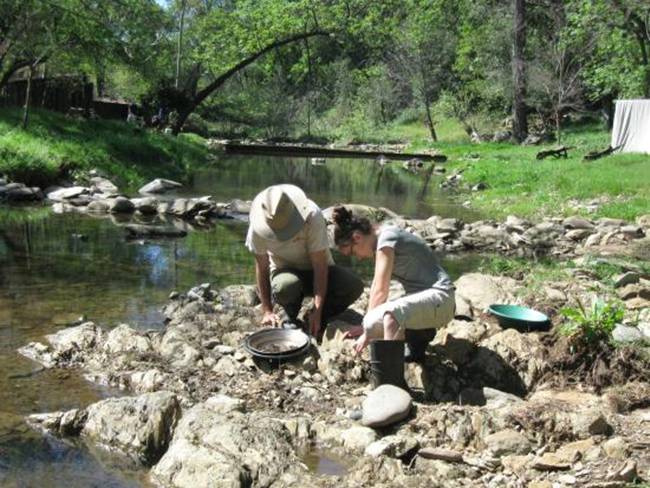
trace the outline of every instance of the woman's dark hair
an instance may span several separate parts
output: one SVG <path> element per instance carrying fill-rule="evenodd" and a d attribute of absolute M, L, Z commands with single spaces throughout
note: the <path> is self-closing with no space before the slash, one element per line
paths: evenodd
<path fill-rule="evenodd" d="M 358 231 L 364 234 L 370 234 L 372 230 L 372 225 L 367 218 L 354 216 L 351 211 L 342 206 L 336 206 L 332 212 L 332 218 L 334 225 L 334 240 L 336 245 L 346 244 L 350 241 L 354 231 Z"/>

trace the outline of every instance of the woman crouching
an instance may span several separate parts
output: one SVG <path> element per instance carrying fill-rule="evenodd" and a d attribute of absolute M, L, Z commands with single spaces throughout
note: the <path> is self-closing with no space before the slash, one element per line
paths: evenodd
<path fill-rule="evenodd" d="M 368 219 L 356 217 L 347 208 L 339 206 L 333 210 L 334 232 L 335 243 L 342 254 L 354 256 L 359 259 L 375 258 L 375 268 L 370 293 L 368 309 L 361 326 L 350 332 L 352 336 L 359 335 L 354 347 L 357 355 L 374 339 L 383 339 L 387 341 L 406 341 L 406 349 L 395 344 L 389 345 L 390 355 L 400 354 L 400 358 L 394 357 L 390 358 L 393 362 L 416 361 L 423 359 L 427 344 L 434 338 L 437 329 L 442 327 L 453 319 L 455 310 L 454 286 L 449 276 L 439 263 L 436 257 L 424 240 L 395 226 L 387 225 L 372 225 Z M 407 295 L 395 300 L 387 301 L 391 277 L 403 285 Z"/>

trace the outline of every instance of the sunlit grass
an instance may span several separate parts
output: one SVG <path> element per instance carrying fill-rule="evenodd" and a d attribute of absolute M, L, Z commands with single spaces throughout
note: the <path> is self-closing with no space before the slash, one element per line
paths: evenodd
<path fill-rule="evenodd" d="M 145 179 L 161 176 L 183 178 L 188 168 L 198 165 L 205 161 L 208 151 L 200 137 L 193 135 L 182 135 L 177 138 L 156 132 L 136 128 L 119 121 L 98 120 L 94 121 L 73 119 L 58 113 L 41 110 L 33 110 L 30 115 L 30 122 L 26 131 L 20 128 L 20 111 L 16 109 L 3 109 L 0 113 L 0 174 L 5 174 L 15 180 L 41 186 L 51 184 L 59 177 L 73 170 L 96 168 L 114 177 L 121 186 L 131 187 L 142 183 Z"/>

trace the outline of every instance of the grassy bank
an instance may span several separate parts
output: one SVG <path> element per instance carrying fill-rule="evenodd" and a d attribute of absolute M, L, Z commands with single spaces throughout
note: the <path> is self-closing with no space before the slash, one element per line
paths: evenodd
<path fill-rule="evenodd" d="M 391 130 L 392 138 L 408 140 L 411 150 L 435 148 L 450 157 L 449 170 L 464 169 L 464 183 L 471 185 L 481 182 L 488 183 L 489 189 L 479 192 L 467 192 L 457 195 L 463 201 L 469 200 L 471 205 L 493 218 L 501 218 L 510 214 L 535 218 L 546 216 L 577 214 L 633 220 L 637 216 L 650 213 L 650 155 L 634 154 L 616 155 L 589 162 L 582 161 L 588 151 L 605 149 L 609 145 L 610 135 L 598 124 L 575 126 L 564 131 L 562 144 L 571 148 L 567 159 L 548 158 L 539 162 L 535 156 L 540 150 L 555 147 L 555 143 L 538 146 L 522 146 L 506 143 L 492 143 L 472 144 L 459 126 L 447 120 L 439 125 L 439 143 L 431 144 L 425 127 L 421 124 L 397 126 Z M 600 201 L 597 210 L 591 213 L 580 205 L 596 199 Z"/>
<path fill-rule="evenodd" d="M 98 120 L 94 121 L 73 119 L 58 113 L 34 109 L 30 114 L 30 122 L 26 131 L 20 128 L 21 110 L 4 107 L 0 112 L 0 175 L 5 174 L 14 180 L 44 187 L 54 182 L 59 178 L 76 170 L 98 169 L 111 176 L 121 187 L 132 188 L 154 177 L 182 178 L 188 168 L 197 166 L 206 161 L 208 150 L 200 137 L 193 135 L 182 135 L 176 138 L 159 133 L 136 128 L 119 121 Z"/>

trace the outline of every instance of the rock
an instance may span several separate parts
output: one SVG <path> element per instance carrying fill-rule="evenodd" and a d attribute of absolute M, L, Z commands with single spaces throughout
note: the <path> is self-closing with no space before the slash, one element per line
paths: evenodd
<path fill-rule="evenodd" d="M 105 340 L 101 346 L 103 351 L 110 354 L 120 354 L 132 352 L 140 354 L 144 354 L 152 351 L 151 341 L 148 337 L 141 335 L 126 324 L 120 324 L 108 333 Z"/>
<path fill-rule="evenodd" d="M 610 435 L 614 430 L 602 413 L 597 409 L 586 409 L 581 412 L 576 412 L 570 415 L 571 424 L 573 431 L 578 437 L 583 438 L 595 435 Z"/>
<path fill-rule="evenodd" d="M 457 463 L 463 463 L 463 457 L 462 453 L 454 450 L 441 448 L 425 447 L 418 451 L 418 456 L 422 457 L 426 459 L 433 459 Z"/>
<path fill-rule="evenodd" d="M 616 472 L 611 476 L 606 477 L 609 479 L 630 482 L 636 481 L 638 477 L 637 470 L 637 465 L 636 461 L 632 460 L 628 460 L 623 467 Z"/>
<path fill-rule="evenodd" d="M 368 445 L 365 450 L 365 455 L 373 457 L 386 456 L 399 459 L 407 457 L 420 447 L 418 441 L 412 438 L 398 435 L 391 435 L 382 438 Z"/>
<path fill-rule="evenodd" d="M 39 427 L 56 435 L 65 436 L 75 436 L 79 435 L 83 428 L 87 418 L 87 413 L 85 409 L 75 409 L 64 412 L 57 412 L 41 414 L 34 414 L 27 417 L 27 423 L 33 426 Z"/>
<path fill-rule="evenodd" d="M 207 399 L 206 404 L 212 412 L 223 414 L 227 414 L 233 412 L 243 412 L 244 403 L 239 399 L 233 398 L 223 394 L 217 394 Z"/>
<path fill-rule="evenodd" d="M 110 200 L 94 200 L 89 203 L 87 207 L 87 212 L 98 213 L 107 213 L 110 208 Z"/>
<path fill-rule="evenodd" d="M 474 310 L 484 312 L 491 304 L 500 303 L 506 303 L 512 300 L 512 294 L 517 286 L 515 280 L 508 278 L 497 277 L 476 273 L 469 273 L 461 276 L 455 283 L 456 289 L 456 296 L 459 296 L 469 302 Z"/>
<path fill-rule="evenodd" d="M 630 271 L 623 274 L 619 275 L 614 278 L 614 288 L 621 288 L 631 284 L 635 284 L 639 283 L 641 277 L 639 273 Z"/>
<path fill-rule="evenodd" d="M 650 287 L 646 286 L 647 281 L 644 283 L 629 284 L 618 290 L 617 295 L 623 300 L 627 300 L 638 297 L 642 298 L 647 300 L 650 299 Z"/>
<path fill-rule="evenodd" d="M 81 195 L 85 195 L 90 192 L 89 188 L 84 187 L 80 186 L 73 186 L 75 187 L 57 189 L 57 190 L 47 193 L 47 198 L 52 201 L 56 201 L 59 202 L 75 198 Z"/>
<path fill-rule="evenodd" d="M 556 455 L 552 453 L 547 453 L 542 456 L 535 459 L 532 464 L 531 467 L 538 470 L 545 471 L 558 471 L 567 470 L 571 469 L 571 464 L 567 463 L 562 460 Z"/>
<path fill-rule="evenodd" d="M 576 477 L 568 474 L 563 474 L 558 477 L 558 481 L 563 484 L 568 485 L 572 485 L 577 483 L 577 481 Z"/>
<path fill-rule="evenodd" d="M 471 187 L 471 191 L 476 192 L 485 190 L 489 188 L 489 186 L 487 183 L 483 182 L 479 182 Z"/>
<path fill-rule="evenodd" d="M 162 389 L 168 379 L 168 375 L 155 368 L 144 371 L 139 371 L 132 373 L 129 379 L 130 385 L 133 390 L 139 393 L 154 392 Z"/>
<path fill-rule="evenodd" d="M 152 215 L 158 213 L 158 207 L 159 201 L 154 197 L 144 197 L 140 198 L 134 198 L 130 200 L 134 205 L 135 210 L 143 214 L 148 215 Z"/>
<path fill-rule="evenodd" d="M 612 338 L 616 341 L 622 343 L 631 343 L 643 340 L 644 337 L 641 331 L 636 327 L 621 324 L 617 324 L 615 328 L 612 333 Z"/>
<path fill-rule="evenodd" d="M 140 194 L 157 193 L 164 193 L 171 190 L 181 188 L 183 185 L 180 183 L 171 180 L 160 178 L 156 178 L 150 182 L 139 189 L 138 191 Z"/>
<path fill-rule="evenodd" d="M 642 311 L 650 308 L 650 300 L 640 297 L 635 297 L 625 301 L 625 307 L 629 310 L 638 310 Z"/>
<path fill-rule="evenodd" d="M 595 443 L 592 437 L 586 439 L 572 442 L 562 446 L 554 453 L 558 460 L 571 464 L 572 464 L 580 460 L 589 460 L 588 457 L 595 451 L 599 451 L 599 449 L 595 444 Z"/>
<path fill-rule="evenodd" d="M 594 224 L 588 220 L 576 216 L 572 216 L 567 218 L 563 220 L 562 224 L 565 228 L 572 229 L 583 229 L 590 230 L 595 228 Z"/>
<path fill-rule="evenodd" d="M 378 438 L 377 433 L 372 429 L 368 427 L 356 426 L 349 428 L 340 433 L 342 444 L 346 449 L 357 452 L 362 452 Z"/>
<path fill-rule="evenodd" d="M 135 207 L 132 202 L 128 199 L 124 197 L 118 197 L 116 198 L 107 200 L 108 206 L 108 211 L 111 213 L 130 213 L 134 211 Z"/>
<path fill-rule="evenodd" d="M 118 193 L 118 187 L 106 178 L 99 176 L 95 176 L 90 178 L 91 186 L 91 190 L 95 193 L 110 195 Z"/>
<path fill-rule="evenodd" d="M 93 349 L 101 339 L 102 334 L 101 330 L 93 322 L 87 322 L 78 326 L 66 328 L 54 334 L 45 336 L 50 346 L 38 343 L 31 343 L 26 346 L 19 349 L 20 353 L 42 364 L 46 367 L 52 367 L 56 365 L 67 366 L 71 366 L 78 362 L 83 362 L 88 352 Z"/>
<path fill-rule="evenodd" d="M 167 487 L 211 488 L 217 485 L 221 487 L 260 487 L 273 485 L 285 473 L 300 465 L 295 455 L 289 430 L 281 422 L 259 413 L 244 414 L 236 410 L 224 412 L 224 400 L 201 402 L 185 412 L 176 429 L 171 443 L 167 451 L 150 472 L 155 483 Z"/>
<path fill-rule="evenodd" d="M 628 445 L 626 441 L 621 437 L 617 436 L 607 440 L 602 444 L 602 448 L 607 456 L 613 459 L 624 460 L 628 459 L 629 453 Z"/>
<path fill-rule="evenodd" d="M 650 342 L 650 322 L 639 322 L 638 327 L 639 331 L 643 334 L 645 340 Z"/>
<path fill-rule="evenodd" d="M 44 197 L 39 187 L 11 187 L 12 184 L 8 184 L 10 185 L 5 186 L 5 190 L 3 196 L 8 202 L 21 202 L 38 201 L 43 199 Z"/>
<path fill-rule="evenodd" d="M 163 336 L 158 349 L 159 354 L 170 362 L 174 367 L 185 368 L 195 365 L 201 355 L 199 351 L 188 343 L 181 333 L 174 329 L 168 329 Z"/>
<path fill-rule="evenodd" d="M 506 429 L 487 436 L 484 441 L 491 453 L 495 456 L 500 457 L 504 455 L 515 454 L 527 454 L 531 449 L 531 444 L 526 437 L 516 430 L 510 429 Z"/>
<path fill-rule="evenodd" d="M 626 225 L 621 228 L 619 232 L 623 234 L 627 237 L 632 239 L 641 238 L 645 236 L 645 232 L 643 230 L 640 226 L 632 225 Z"/>
<path fill-rule="evenodd" d="M 409 415 L 412 405 L 412 400 L 410 395 L 402 389 L 392 385 L 381 385 L 369 394 L 364 401 L 362 406 L 363 412 L 362 423 L 364 426 L 376 428 L 386 426 L 401 421 Z"/>
<path fill-rule="evenodd" d="M 136 461 L 146 466 L 151 466 L 157 462 L 166 450 L 181 412 L 177 398 L 172 393 L 166 392 L 147 393 L 137 397 L 112 398 L 90 405 L 87 409 L 88 416 L 82 431 L 82 435 L 93 442 L 121 452 Z"/>

